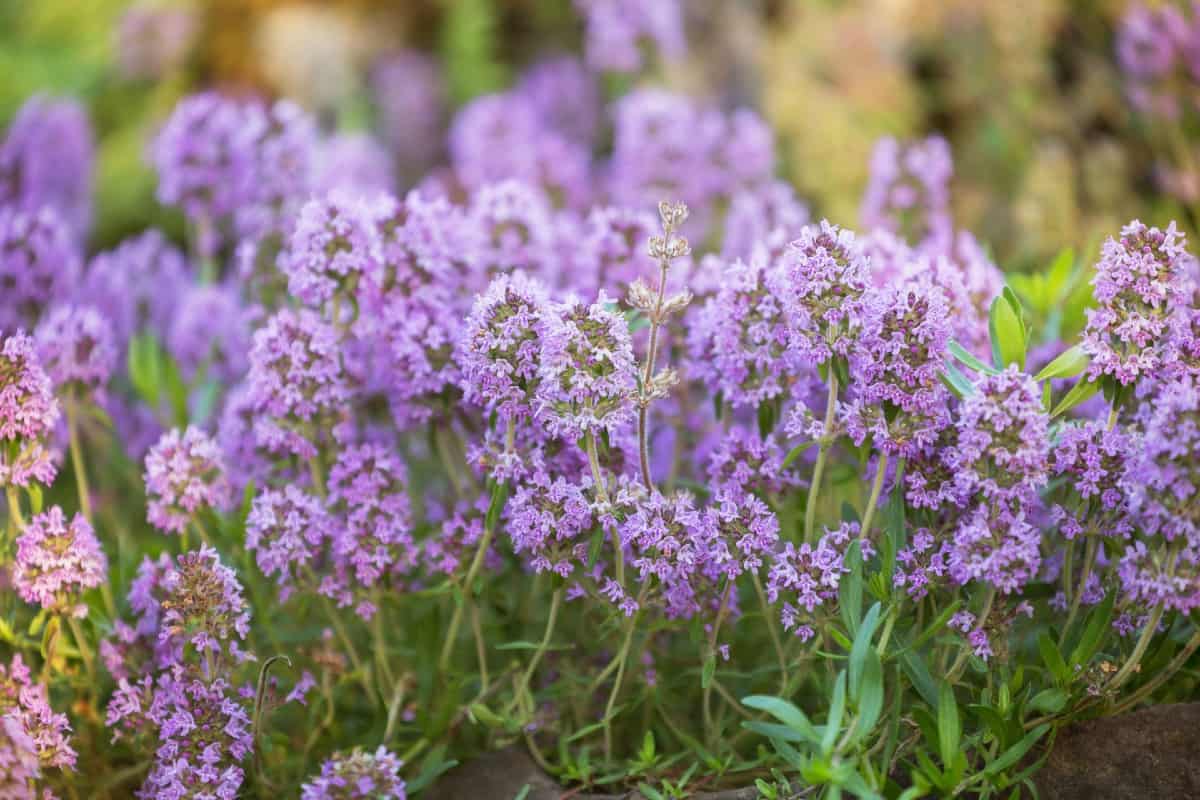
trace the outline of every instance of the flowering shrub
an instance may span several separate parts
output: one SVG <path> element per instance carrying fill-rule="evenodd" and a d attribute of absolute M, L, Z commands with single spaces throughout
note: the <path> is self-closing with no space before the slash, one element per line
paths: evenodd
<path fill-rule="evenodd" d="M 328 133 L 300 107 L 204 92 L 181 100 L 150 143 L 162 201 L 188 220 L 186 243 L 148 230 L 103 253 L 85 253 L 91 151 L 79 146 L 57 161 L 40 148 L 71 141 L 72 106 L 31 99 L 0 151 L 0 248 L 0 479 L 5 495 L 0 570 L 0 796 L 405 798 L 481 750 L 517 742 L 564 783 L 656 797 L 753 782 L 765 798 L 802 791 L 826 797 L 1016 796 L 1062 724 L 1179 695 L 1200 635 L 1189 614 L 1200 604 L 1200 272 L 1179 226 L 1131 222 L 1102 245 L 1092 276 L 1093 306 L 1077 331 L 1033 313 L 950 210 L 951 150 L 942 138 L 878 144 L 859 229 L 817 218 L 775 174 L 772 132 L 752 110 L 722 111 L 662 89 L 640 88 L 602 108 L 595 70 L 625 72 L 684 50 L 678 4 L 582 0 L 587 58 L 540 62 L 510 90 L 469 101 L 450 123 L 443 149 L 438 109 L 410 118 L 408 106 L 443 102 L 435 67 L 419 57 L 393 59 L 374 75 L 389 144 Z M 1122 58 L 1146 80 L 1168 73 L 1140 43 L 1122 44 Z M 1138 16 L 1124 37 L 1158 35 Z M 393 96 L 411 71 L 414 97 Z"/>

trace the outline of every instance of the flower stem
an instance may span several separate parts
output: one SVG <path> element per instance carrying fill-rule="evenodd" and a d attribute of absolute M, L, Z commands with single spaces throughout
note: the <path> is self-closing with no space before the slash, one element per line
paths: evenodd
<path fill-rule="evenodd" d="M 829 452 L 837 404 L 838 378 L 835 370 L 830 367 L 829 372 L 829 389 L 822 436 L 806 503 L 804 535 L 804 540 L 809 543 L 813 542 L 818 497 Z"/>
<path fill-rule="evenodd" d="M 1077 586 L 1073 584 L 1066 587 L 1066 591 L 1070 593 L 1071 599 L 1068 615 L 1063 627 L 1061 644 L 1063 643 L 1080 608 L 1082 598 L 1095 563 L 1097 548 L 1096 533 L 1088 537 L 1085 547 L 1083 562 Z"/>
<path fill-rule="evenodd" d="M 439 673 L 445 674 L 452 656 L 458 631 L 461 626 L 466 604 L 471 602 L 470 595 L 476 578 L 484 562 L 486 553 L 492 538 L 492 529 L 486 525 L 484 531 L 463 583 L 463 597 L 456 605 L 446 632 L 438 664 Z"/>
<path fill-rule="evenodd" d="M 779 663 L 781 692 L 786 685 L 787 671 L 787 660 L 773 616 L 770 612 L 770 607 L 760 579 L 757 572 L 752 572 L 752 579 L 764 618 L 764 623 L 767 627 L 769 635 Z"/>
<path fill-rule="evenodd" d="M 649 400 L 648 393 L 657 357 L 659 330 L 662 323 L 662 315 L 669 262 L 664 258 L 660 263 L 660 271 L 655 306 L 650 315 L 650 325 L 649 342 L 643 372 L 641 394 L 639 401 L 638 423 L 637 427 L 639 446 L 640 467 L 643 481 L 647 489 L 653 490 L 653 483 L 650 471 L 648 435 L 648 414 Z"/>
<path fill-rule="evenodd" d="M 534 673 L 548 648 L 555 629 L 565 590 L 560 587 L 553 592 L 549 614 L 542 638 L 518 684 L 516 694 L 517 702 L 521 702 L 521 699 L 528 690 Z"/>
<path fill-rule="evenodd" d="M 337 612 L 328 598 L 324 595 L 318 593 L 327 615 L 359 676 L 359 680 L 363 688 L 371 699 L 373 705 L 377 705 L 377 698 L 371 686 L 367 669 Z"/>
<path fill-rule="evenodd" d="M 1154 678 L 1139 688 L 1128 698 L 1113 708 L 1113 714 L 1118 714 L 1129 710 L 1145 699 L 1177 672 L 1200 646 L 1200 631 L 1196 631 L 1184 646 L 1166 666 L 1156 674 Z"/>
<path fill-rule="evenodd" d="M 95 668 L 93 655 L 78 619 L 73 615 L 67 613 L 66 618 L 78 651 L 84 663 L 86 674 L 91 688 L 94 692 L 96 684 Z"/>
<path fill-rule="evenodd" d="M 889 458 L 888 453 L 880 453 L 875 477 L 873 483 L 871 493 L 863 516 L 860 535 L 864 538 L 868 538 L 880 496 Z"/>
<path fill-rule="evenodd" d="M 617 674 L 606 705 L 603 720 L 605 756 L 611 760 L 612 752 L 612 737 L 611 724 L 615 705 L 621 689 L 639 613 L 635 612 L 627 627 L 625 636 L 616 660 L 618 665 Z"/>
<path fill-rule="evenodd" d="M 1107 691 L 1112 692 L 1119 688 L 1133 673 L 1138 667 L 1155 633 L 1164 611 L 1163 603 L 1159 603 L 1153 610 L 1133 651 L 1120 669 L 1110 682 L 1105 687 Z"/>
<path fill-rule="evenodd" d="M 92 523 L 92 512 L 89 487 L 81 445 L 78 427 L 77 408 L 74 400 L 67 400 L 66 408 L 69 436 L 69 447 L 77 486 L 80 509 L 88 522 Z"/>
<path fill-rule="evenodd" d="M 589 431 L 586 436 L 586 449 L 594 483 L 596 487 L 597 501 L 603 505 L 608 505 L 609 499 L 599 461 L 597 446 L 594 431 Z M 623 548 L 618 534 L 613 532 L 613 542 L 616 577 L 617 582 L 623 589 L 625 585 L 624 577 L 625 571 Z"/>

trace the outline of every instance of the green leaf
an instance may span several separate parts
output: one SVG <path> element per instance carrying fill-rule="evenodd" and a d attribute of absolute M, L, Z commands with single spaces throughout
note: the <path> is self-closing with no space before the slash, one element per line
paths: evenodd
<path fill-rule="evenodd" d="M 778 739 L 782 741 L 815 744 L 820 741 L 818 736 L 811 739 L 793 728 L 775 723 L 756 721 L 743 721 L 743 727 L 771 739 Z"/>
<path fill-rule="evenodd" d="M 791 449 L 783 461 L 780 468 L 781 471 L 787 469 L 801 454 L 814 445 L 818 443 L 816 439 L 800 444 Z"/>
<path fill-rule="evenodd" d="M 1050 728 L 1050 724 L 1041 724 L 1022 739 L 984 767 L 983 773 L 990 776 L 998 774 L 1017 763 L 1045 734 Z"/>
<path fill-rule="evenodd" d="M 904 671 L 908 676 L 914 687 L 925 701 L 931 706 L 936 706 L 938 702 L 938 692 L 922 656 L 911 650 L 901 653 L 900 663 Z"/>
<path fill-rule="evenodd" d="M 948 350 L 952 356 L 962 363 L 974 370 L 990 375 L 997 375 L 1001 371 L 992 366 L 987 364 L 968 351 L 960 344 L 956 341 L 950 340 L 948 344 Z"/>
<path fill-rule="evenodd" d="M 1090 399 L 1097 394 L 1100 389 L 1100 383 L 1080 379 L 1068 392 L 1051 413 L 1052 418 L 1058 417 L 1075 407 Z"/>
<path fill-rule="evenodd" d="M 911 645 L 911 649 L 915 650 L 922 646 L 928 640 L 939 632 L 948 624 L 949 620 L 957 611 L 962 606 L 962 600 L 959 598 L 952 601 L 918 636 Z"/>
<path fill-rule="evenodd" d="M 531 784 L 525 783 L 519 792 L 514 796 L 513 800 L 526 800 L 526 799 L 530 793 L 532 788 Z"/>
<path fill-rule="evenodd" d="M 862 682 L 857 708 L 858 714 L 857 725 L 859 729 L 857 738 L 860 739 L 870 733 L 876 724 L 882 711 L 884 696 L 884 688 L 882 666 L 878 654 L 872 649 L 868 648 L 868 655 L 863 665 Z"/>
<path fill-rule="evenodd" d="M 1026 347 L 1025 330 L 1021 317 L 1020 306 L 1011 289 L 1005 286 L 1005 292 L 993 301 L 989 317 L 989 327 L 994 360 L 997 367 L 1002 368 L 1015 363 L 1019 368 L 1024 369 Z"/>
<path fill-rule="evenodd" d="M 937 710 L 937 723 L 939 752 L 943 765 L 950 765 L 958 751 L 961 738 L 961 723 L 958 712 L 953 686 L 948 682 L 944 682 L 941 686 Z"/>
<path fill-rule="evenodd" d="M 139 334 L 130 340 L 127 356 L 127 369 L 134 388 L 144 401 L 154 410 L 158 410 L 162 383 L 160 349 L 152 334 Z"/>
<path fill-rule="evenodd" d="M 500 644 L 494 646 L 494 649 L 502 651 L 524 651 L 537 650 L 541 646 L 541 642 L 523 641 L 513 641 Z M 574 649 L 576 645 L 573 643 L 557 645 L 550 644 L 545 647 L 547 652 L 562 651 Z"/>
<path fill-rule="evenodd" d="M 162 373 L 176 426 L 186 427 L 189 421 L 189 415 L 188 402 L 189 394 L 187 386 L 182 377 L 180 370 L 176 361 L 163 351 L 160 355 L 161 360 L 160 375 Z"/>
<path fill-rule="evenodd" d="M 498 522 L 501 513 L 507 500 L 508 494 L 508 487 L 506 482 L 502 481 L 494 486 L 485 518 L 485 525 L 488 530 L 494 531 Z"/>
<path fill-rule="evenodd" d="M 856 634 L 861 616 L 863 586 L 862 569 L 862 557 L 859 542 L 855 539 L 847 548 L 843 562 L 848 572 L 843 575 L 839 588 L 839 610 L 847 629 L 852 637 Z"/>
<path fill-rule="evenodd" d="M 1066 705 L 1068 698 L 1067 692 L 1061 688 L 1054 687 L 1043 690 L 1034 696 L 1030 701 L 1029 706 L 1037 712 L 1054 714 L 1062 710 Z"/>
<path fill-rule="evenodd" d="M 1116 593 L 1108 590 L 1105 597 L 1092 613 L 1080 639 L 1070 656 L 1070 665 L 1086 667 L 1097 650 L 1111 622 Z"/>
<path fill-rule="evenodd" d="M 868 653 L 875 653 L 870 643 L 880 620 L 881 604 L 877 601 L 871 607 L 865 616 L 858 631 L 855 636 L 849 659 L 849 684 L 851 696 L 857 699 L 860 695 L 864 664 Z"/>
<path fill-rule="evenodd" d="M 1035 381 L 1069 378 L 1079 375 L 1087 368 L 1090 360 L 1083 350 L 1081 345 L 1077 344 L 1066 350 L 1054 359 L 1035 376 Z"/>
<path fill-rule="evenodd" d="M 762 695 L 753 695 L 743 698 L 742 702 L 746 707 L 767 713 L 801 735 L 807 740 L 814 743 L 820 742 L 820 738 L 815 728 L 810 722 L 803 711 L 789 701 L 777 697 Z"/>
<path fill-rule="evenodd" d="M 1038 636 L 1038 646 L 1043 660 L 1057 684 L 1062 685 L 1066 684 L 1071 677 L 1069 668 L 1059 651 L 1058 646 L 1053 640 L 1048 631 L 1044 630 Z"/>
<path fill-rule="evenodd" d="M 822 752 L 828 755 L 832 752 L 842 725 L 846 704 L 847 675 L 845 670 L 841 670 L 838 674 L 834 687 L 830 708 L 821 743 Z"/>
<path fill-rule="evenodd" d="M 975 389 L 973 384 L 968 377 L 959 370 L 953 363 L 947 362 L 944 370 L 940 377 L 944 385 L 959 398 L 964 398 L 974 393 Z"/>

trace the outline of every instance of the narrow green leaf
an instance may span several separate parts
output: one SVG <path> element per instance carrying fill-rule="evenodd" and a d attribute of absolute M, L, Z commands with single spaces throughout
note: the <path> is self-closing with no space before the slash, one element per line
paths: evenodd
<path fill-rule="evenodd" d="M 1054 359 L 1035 376 L 1035 380 L 1039 381 L 1074 377 L 1081 374 L 1088 366 L 1090 359 L 1083 350 L 1081 345 L 1077 344 L 1066 350 Z"/>
<path fill-rule="evenodd" d="M 806 742 L 812 744 L 817 744 L 821 740 L 814 734 L 814 738 L 810 738 L 793 728 L 785 725 L 758 721 L 747 721 L 743 723 L 743 727 L 771 739 L 778 739 L 782 741 L 801 743 Z"/>
<path fill-rule="evenodd" d="M 937 721 L 939 752 L 943 765 L 950 765 L 958 751 L 961 735 L 961 725 L 953 686 L 948 682 L 944 682 L 941 686 L 937 710 Z"/>
<path fill-rule="evenodd" d="M 871 732 L 876 724 L 882 711 L 884 695 L 884 688 L 882 667 L 879 657 L 874 650 L 869 648 L 867 657 L 863 665 L 862 684 L 857 707 L 858 716 L 859 740 Z"/>
<path fill-rule="evenodd" d="M 989 317 L 989 326 L 992 339 L 993 356 L 997 367 L 1002 368 L 1014 364 L 1023 370 L 1026 346 L 1024 326 L 1020 317 L 1019 304 L 1014 308 L 1015 296 L 1007 286 L 1004 293 L 993 301 Z"/>
<path fill-rule="evenodd" d="M 705 659 L 703 664 L 701 676 L 701 685 L 703 689 L 708 689 L 711 685 L 716 666 L 716 657 L 714 653 L 710 653 Z"/>
<path fill-rule="evenodd" d="M 1029 702 L 1029 707 L 1041 713 L 1048 713 L 1053 714 L 1062 710 L 1066 705 L 1068 698 L 1067 692 L 1061 688 L 1053 687 L 1044 690 L 1035 695 Z"/>
<path fill-rule="evenodd" d="M 1070 666 L 1086 666 L 1099 647 L 1103 637 L 1107 631 L 1111 622 L 1116 593 L 1108 590 L 1106 596 L 1090 615 L 1088 623 L 1078 643 L 1071 653 L 1070 658 Z"/>
<path fill-rule="evenodd" d="M 863 586 L 862 569 L 862 557 L 859 542 L 855 539 L 847 548 L 843 562 L 848 571 L 843 575 L 839 588 L 839 609 L 844 623 L 851 636 L 856 635 L 861 615 Z"/>
<path fill-rule="evenodd" d="M 984 362 L 971 353 L 956 341 L 950 340 L 948 344 L 948 349 L 949 353 L 962 363 L 976 371 L 991 375 L 999 374 L 1000 370 Z"/>
<path fill-rule="evenodd" d="M 1017 763 L 1045 734 L 1050 728 L 1050 724 L 1041 724 L 1022 739 L 984 767 L 983 773 L 990 776 L 1001 772 Z"/>
<path fill-rule="evenodd" d="M 964 398 L 970 395 L 974 392 L 974 386 L 968 377 L 959 370 L 953 363 L 947 362 L 940 378 L 944 385 L 959 398 Z"/>
<path fill-rule="evenodd" d="M 845 670 L 841 670 L 838 674 L 835 684 L 828 717 L 821 742 L 822 752 L 828 755 L 832 752 L 842 725 L 846 704 L 847 675 Z"/>
<path fill-rule="evenodd" d="M 761 695 L 753 695 L 743 698 L 742 702 L 746 707 L 765 712 L 799 733 L 807 740 L 815 743 L 821 741 L 816 730 L 802 710 L 787 700 L 771 696 Z"/>
<path fill-rule="evenodd" d="M 1063 685 L 1070 679 L 1070 671 L 1057 646 L 1048 632 L 1044 629 L 1038 636 L 1038 646 L 1043 660 L 1054 679 L 1056 684 Z"/>
<path fill-rule="evenodd" d="M 902 653 L 900 661 L 902 668 L 908 676 L 914 687 L 925 701 L 931 706 L 936 706 L 938 702 L 938 691 L 923 659 L 918 653 L 909 650 Z"/>
<path fill-rule="evenodd" d="M 881 604 L 877 601 L 871 607 L 863 619 L 860 627 L 855 636 L 849 659 L 849 685 L 851 696 L 857 700 L 860 696 L 861 685 L 863 674 L 863 669 L 867 654 L 875 652 L 871 646 L 871 640 L 880 621 L 881 610 Z"/>
<path fill-rule="evenodd" d="M 791 449 L 783 461 L 780 467 L 781 471 L 788 468 L 804 452 L 816 444 L 818 440 L 812 440 L 798 445 Z"/>
<path fill-rule="evenodd" d="M 957 611 L 961 607 L 962 603 L 961 597 L 954 600 L 932 621 L 925 628 L 912 643 L 911 648 L 915 650 L 919 648 L 927 641 L 939 632 L 948 624 L 949 620 Z"/>
<path fill-rule="evenodd" d="M 1081 379 L 1068 392 L 1051 413 L 1052 418 L 1058 417 L 1075 407 L 1090 399 L 1100 391 L 1100 383 Z"/>

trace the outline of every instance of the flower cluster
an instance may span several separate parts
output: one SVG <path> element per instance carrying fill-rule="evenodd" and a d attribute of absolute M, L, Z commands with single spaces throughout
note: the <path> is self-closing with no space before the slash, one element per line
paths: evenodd
<path fill-rule="evenodd" d="M 26 486 L 35 481 L 47 484 L 52 481 L 57 471 L 54 461 L 44 443 L 55 427 L 60 416 L 59 405 L 53 393 L 50 379 L 41 365 L 32 339 L 19 331 L 4 339 L 0 354 L 0 485 Z"/>
<path fill-rule="evenodd" d="M 225 510 L 231 501 L 231 489 L 225 474 L 221 450 L 209 434 L 190 425 L 185 431 L 174 429 L 165 434 L 146 456 L 144 480 L 149 501 L 147 519 L 163 532 L 181 534 L 203 509 Z"/>
<path fill-rule="evenodd" d="M 0 309 L 0 331 L 8 332 L 18 328 L 31 329 L 44 309 L 56 300 L 65 298 L 74 287 L 80 270 L 80 256 L 70 230 L 56 211 L 49 206 L 27 211 L 15 206 L 0 204 L 0 286 L 4 286 L 5 300 Z"/>
<path fill-rule="evenodd" d="M 246 520 L 246 549 L 254 554 L 259 568 L 266 576 L 276 576 L 281 601 L 285 601 L 297 587 L 306 585 L 309 571 L 332 540 L 336 525 L 319 499 L 292 484 L 280 490 L 264 490 L 255 496 Z"/>
<path fill-rule="evenodd" d="M 108 562 L 91 526 L 81 513 L 68 522 L 62 508 L 55 506 L 30 520 L 17 540 L 17 552 L 12 578 L 18 594 L 24 601 L 39 605 L 48 611 L 82 618 L 87 615 L 87 606 L 81 600 L 82 591 L 100 586 L 107 578 Z"/>
<path fill-rule="evenodd" d="M 40 358 L 57 391 L 102 399 L 104 388 L 113 373 L 117 360 L 117 353 L 108 323 L 94 308 L 80 306 L 57 306 L 46 313 L 35 332 Z"/>
<path fill-rule="evenodd" d="M 70 725 L 65 714 L 54 712 L 50 705 L 47 685 L 32 681 L 30 671 L 21 656 L 17 653 L 7 665 L 0 664 L 0 796 L 19 798 L 35 796 L 34 788 L 50 769 L 74 769 L 78 756 L 70 744 Z"/>
<path fill-rule="evenodd" d="M 678 0 L 667 0 L 648 4 L 627 0 L 575 0 L 577 6 L 586 19 L 586 37 L 585 48 L 589 65 L 596 69 L 623 72 L 635 72 L 642 66 L 643 42 L 650 42 L 666 59 L 678 58 L 686 48 L 683 30 L 683 10 Z"/>
<path fill-rule="evenodd" d="M 593 518 L 589 501 L 581 486 L 560 476 L 552 479 L 545 473 L 537 473 L 519 487 L 509 503 L 507 514 L 507 528 L 515 552 L 525 555 L 536 572 L 552 571 L 564 577 L 569 576 L 578 564 L 586 560 L 587 541 L 582 537 L 592 526 Z"/>
<path fill-rule="evenodd" d="M 398 774 L 402 764 L 394 754 L 382 746 L 373 752 L 357 751 L 336 755 L 322 764 L 320 774 L 304 784 L 301 790 L 301 800 L 367 800 L 406 800 L 405 783 Z"/>

